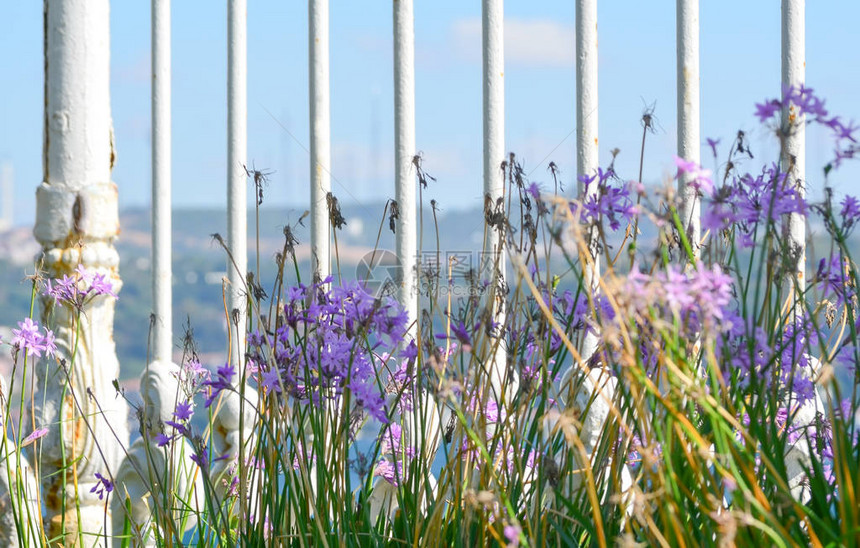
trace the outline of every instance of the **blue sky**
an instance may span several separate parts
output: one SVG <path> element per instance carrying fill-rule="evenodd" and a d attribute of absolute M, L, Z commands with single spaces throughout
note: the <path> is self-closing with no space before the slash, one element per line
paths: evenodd
<path fill-rule="evenodd" d="M 446 210 L 479 204 L 481 189 L 480 1 L 438 0 L 416 3 L 417 142 L 428 171 L 439 179 L 432 193 Z M 334 190 L 345 204 L 364 203 L 393 196 L 393 132 L 392 21 L 390 1 L 331 2 L 332 173 Z M 601 164 L 608 163 L 610 148 L 622 149 L 616 165 L 623 178 L 637 177 L 642 108 L 655 102 L 658 132 L 647 139 L 644 180 L 656 184 L 670 174 L 675 143 L 675 36 L 674 1 L 615 1 L 599 3 L 599 72 Z M 575 171 L 574 2 L 553 0 L 519 1 L 506 2 L 506 148 L 517 153 L 535 180 L 547 183 L 546 161 L 555 160 L 569 184 Z M 307 2 L 249 0 L 248 159 L 259 168 L 273 169 L 267 203 L 304 208 L 308 198 L 308 141 Z M 223 206 L 226 196 L 226 2 L 181 0 L 173 2 L 173 198 L 176 206 Z M 757 159 L 773 154 L 768 133 L 753 119 L 754 103 L 778 94 L 780 74 L 780 6 L 778 0 L 737 1 L 701 2 L 702 137 L 722 137 L 722 154 L 739 128 L 750 134 Z M 0 3 L 0 161 L 14 164 L 17 223 L 32 223 L 35 189 L 41 179 L 42 77 L 42 2 L 31 0 Z M 121 207 L 148 205 L 150 198 L 149 1 L 113 2 L 111 17 L 112 110 L 119 158 L 112 177 L 119 187 Z M 807 83 L 825 97 L 831 112 L 860 121 L 860 49 L 853 38 L 860 15 L 860 2 L 844 0 L 808 3 L 807 11 Z M 820 188 L 820 167 L 830 158 L 830 145 L 823 131 L 808 131 L 808 178 L 813 192 Z M 857 162 L 840 170 L 830 182 L 841 192 L 860 193 Z M 704 150 L 704 167 L 713 167 Z"/>

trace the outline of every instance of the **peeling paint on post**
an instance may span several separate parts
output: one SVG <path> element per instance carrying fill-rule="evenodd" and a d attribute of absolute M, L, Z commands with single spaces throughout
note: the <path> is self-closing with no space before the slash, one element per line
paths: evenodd
<path fill-rule="evenodd" d="M 686 160 L 701 164 L 700 145 L 699 38 L 699 11 L 698 0 L 677 0 L 676 11 L 677 51 L 677 114 L 678 120 L 677 155 Z M 682 176 L 678 181 L 678 192 L 681 199 L 680 216 L 695 256 L 698 257 L 700 250 L 701 230 L 700 211 L 701 203 L 696 189 L 688 185 L 688 177 Z"/>
<path fill-rule="evenodd" d="M 119 258 L 113 244 L 119 229 L 116 185 L 111 180 L 113 149 L 109 89 L 109 6 L 107 0 L 46 0 L 45 5 L 45 120 L 43 180 L 37 191 L 37 208 L 34 235 L 41 245 L 45 271 L 50 278 L 72 273 L 78 265 L 106 276 L 117 293 L 120 289 Z M 66 531 L 80 531 L 87 546 L 96 542 L 106 520 L 104 503 L 90 489 L 96 485 L 96 471 L 108 478 L 123 457 L 121 443 L 128 443 L 127 410 L 124 400 L 115 396 L 112 381 L 120 375 L 112 333 L 115 299 L 105 294 L 86 303 L 82 314 L 47 297 L 41 299 L 42 318 L 56 333 L 58 359 L 66 360 L 65 370 L 57 360 L 48 359 L 36 368 L 39 392 L 34 411 L 36 424 L 65 426 L 49 429 L 39 454 L 49 537 L 61 533 L 63 521 Z M 62 473 L 71 485 L 74 471 L 78 480 L 77 501 L 74 491 L 62 492 Z M 64 498 L 68 509 L 80 504 L 80 522 L 75 511 L 60 516 Z M 84 414 L 91 428 L 81 428 Z M 63 470 L 63 451 L 67 463 L 76 462 Z"/>
<path fill-rule="evenodd" d="M 311 250 L 313 271 L 321 278 L 326 278 L 331 273 L 330 254 L 330 233 L 331 227 L 327 207 L 327 194 L 331 191 L 330 172 L 331 167 L 330 134 L 329 59 L 329 19 L 328 0 L 309 0 L 309 55 L 310 147 L 311 221 Z"/>
<path fill-rule="evenodd" d="M 577 177 L 596 173 L 599 165 L 598 148 L 598 55 L 597 4 L 596 0 L 576 0 L 576 93 Z M 596 247 L 596 231 L 592 230 L 588 233 L 592 264 L 584 270 L 585 287 L 596 288 L 600 273 L 600 262 Z M 588 359 L 596 349 L 597 339 L 595 334 L 589 331 L 585 339 L 582 352 L 583 358 Z M 589 190 L 590 195 L 598 192 L 595 184 Z"/>
<path fill-rule="evenodd" d="M 394 47 L 395 141 L 395 198 L 398 204 L 399 216 L 396 227 L 396 250 L 402 274 L 397 298 L 407 312 L 409 325 L 417 320 L 418 302 L 417 279 L 417 260 L 416 183 L 412 162 L 416 151 L 415 120 L 414 17 L 412 0 L 394 0 L 393 5 Z M 415 328 L 413 335 L 418 334 Z"/>
<path fill-rule="evenodd" d="M 799 86 L 805 83 L 805 0 L 782 0 L 782 86 Z M 782 158 L 782 169 L 788 172 L 789 180 L 801 194 L 805 196 L 805 117 L 798 114 L 796 105 L 782 110 L 782 128 L 785 136 Z M 802 289 L 805 282 L 805 265 L 806 261 L 805 244 L 805 221 L 803 216 L 798 214 L 790 214 L 785 227 L 786 237 L 793 254 L 792 258 L 796 280 Z M 797 307 L 796 312 L 802 314 L 802 307 Z M 791 292 L 794 284 L 790 284 Z"/>

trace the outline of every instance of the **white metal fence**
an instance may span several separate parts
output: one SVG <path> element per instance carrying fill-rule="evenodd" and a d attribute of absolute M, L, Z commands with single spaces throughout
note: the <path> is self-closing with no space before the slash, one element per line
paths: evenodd
<path fill-rule="evenodd" d="M 58 270 L 71 262 L 73 251 L 62 246 L 66 233 L 79 230 L 86 243 L 77 258 L 94 267 L 108 270 L 119 281 L 112 241 L 117 226 L 105 226 L 102 218 L 116 219 L 117 198 L 104 190 L 110 179 L 109 104 L 107 93 L 108 0 L 46 0 L 46 94 L 45 181 L 40 188 L 35 234 Z M 152 217 L 154 360 L 170 362 L 173 337 L 171 323 L 171 83 L 170 0 L 152 0 Z M 417 318 L 416 266 L 417 260 L 416 183 L 413 159 L 416 153 L 414 1 L 393 0 L 394 47 L 395 194 L 400 214 L 396 230 L 396 250 L 404 274 L 398 295 L 412 320 Z M 230 309 L 242 309 L 240 291 L 247 269 L 247 231 L 246 174 L 243 167 L 247 162 L 247 0 L 228 0 L 228 119 L 227 182 Z M 331 189 L 331 157 L 329 73 L 329 0 L 308 0 L 311 222 L 312 267 L 322 278 L 331 272 L 330 231 L 326 198 Z M 505 158 L 504 125 L 504 21 L 502 0 L 482 0 L 483 116 L 483 192 L 493 203 L 505 193 L 500 166 Z M 598 166 L 598 0 L 576 0 L 576 143 L 577 175 L 594 173 Z M 677 64 L 678 156 L 700 162 L 699 27 L 698 0 L 677 0 Z M 804 82 L 804 0 L 782 0 L 782 84 L 796 86 Z M 93 329 L 106 330 L 107 336 L 95 333 L 92 348 L 113 355 L 113 360 L 98 359 L 94 353 L 81 365 L 88 378 L 116 378 L 116 358 L 109 336 L 112 325 L 112 313 L 90 319 Z M 698 195 L 681 180 L 679 192 L 683 198 L 682 215 L 693 243 L 700 240 Z M 785 148 L 795 161 L 794 172 L 799 188 L 804 177 L 804 132 L 791 132 Z M 800 216 L 792 216 L 790 233 L 794 246 L 804 248 L 804 226 Z M 92 527 L 99 528 L 103 509 L 96 503 L 85 503 L 82 520 L 89 521 L 87 508 L 93 508 Z M 149 404 L 162 389 L 157 381 L 143 392 Z M 502 253 L 499 241 L 484 241 L 484 251 Z M 232 355 L 237 359 L 243 342 L 234 337 Z M 595 281 L 599 275 L 597 256 L 588 277 Z M 118 466 L 119 450 L 108 455 Z M 85 205 L 83 220 L 79 218 L 81 202 Z M 803 261 L 799 263 L 798 275 L 803 276 Z M 101 441 L 110 445 L 111 435 Z M 783 112 L 785 121 L 793 113 Z"/>

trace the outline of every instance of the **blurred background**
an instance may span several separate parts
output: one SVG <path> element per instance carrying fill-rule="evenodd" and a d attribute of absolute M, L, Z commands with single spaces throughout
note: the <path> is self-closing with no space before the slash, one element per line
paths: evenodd
<path fill-rule="evenodd" d="M 172 4 L 174 270 L 174 331 L 178 343 L 188 317 L 206 363 L 218 365 L 226 346 L 220 287 L 226 259 L 209 234 L 226 232 L 226 2 L 183 0 Z M 393 99 L 392 16 L 389 2 L 331 2 L 332 186 L 349 224 L 338 237 L 343 277 L 353 277 L 356 265 L 373 246 L 383 223 L 379 247 L 391 249 L 394 240 L 383 217 L 384 200 L 393 197 Z M 480 247 L 482 220 L 480 2 L 442 0 L 415 5 L 417 141 L 427 171 L 437 179 L 425 193 L 425 208 L 433 198 L 439 206 L 440 246 L 446 252 L 472 252 Z M 293 224 L 301 244 L 308 241 L 306 229 L 296 224 L 308 205 L 308 136 L 307 3 L 253 0 L 248 7 L 248 160 L 256 168 L 270 172 L 260 219 L 264 287 L 271 287 L 272 255 L 283 247 L 282 227 Z M 665 184 L 675 171 L 672 156 L 676 148 L 674 2 L 605 2 L 599 10 L 600 55 L 599 64 L 601 165 L 609 165 L 612 148 L 620 149 L 615 166 L 622 179 L 637 179 L 643 113 L 652 110 L 657 122 L 646 143 L 643 180 L 649 186 Z M 42 2 L 0 2 L 0 215 L 0 336 L 9 341 L 11 328 L 28 313 L 30 290 L 24 276 L 31 274 L 38 247 L 32 236 L 36 188 L 41 180 L 43 108 Z M 113 2 L 111 17 L 111 100 L 118 156 L 113 178 L 119 188 L 122 230 L 118 243 L 124 285 L 118 302 L 115 335 L 124 379 L 136 379 L 145 362 L 150 305 L 149 267 L 150 139 L 150 15 L 148 2 Z M 546 165 L 556 162 L 566 194 L 575 188 L 574 3 L 545 0 L 538 2 L 508 1 L 505 22 L 506 90 L 506 148 L 516 153 L 530 178 L 549 190 L 554 186 Z M 720 138 L 716 162 L 703 141 L 703 167 L 718 168 L 739 128 L 749 137 L 756 162 L 777 159 L 772 130 L 757 124 L 753 104 L 780 94 L 780 5 L 779 1 L 701 3 L 701 84 L 702 138 Z M 844 0 L 809 4 L 806 16 L 807 84 L 826 100 L 830 112 L 848 119 L 860 120 L 860 49 L 853 40 L 860 3 Z M 821 198 L 824 165 L 833 157 L 827 132 L 812 127 L 807 133 L 807 176 L 812 199 Z M 860 164 L 849 162 L 828 177 L 838 193 L 860 194 Z M 249 248 L 254 250 L 254 215 L 249 214 Z M 424 231 L 432 235 L 432 215 L 427 210 Z M 8 352 L 0 352 L 0 366 L 10 367 Z M 308 257 L 304 247 L 298 248 L 300 261 Z"/>

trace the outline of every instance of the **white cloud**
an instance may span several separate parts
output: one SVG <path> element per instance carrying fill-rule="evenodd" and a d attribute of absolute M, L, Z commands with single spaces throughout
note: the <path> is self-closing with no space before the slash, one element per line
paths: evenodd
<path fill-rule="evenodd" d="M 511 64 L 546 67 L 572 67 L 575 62 L 575 32 L 573 26 L 546 19 L 530 19 L 506 18 L 504 22 L 505 48 L 505 62 Z M 452 42 L 459 52 L 468 59 L 474 61 L 481 59 L 481 20 L 477 18 L 455 20 L 451 28 Z"/>

